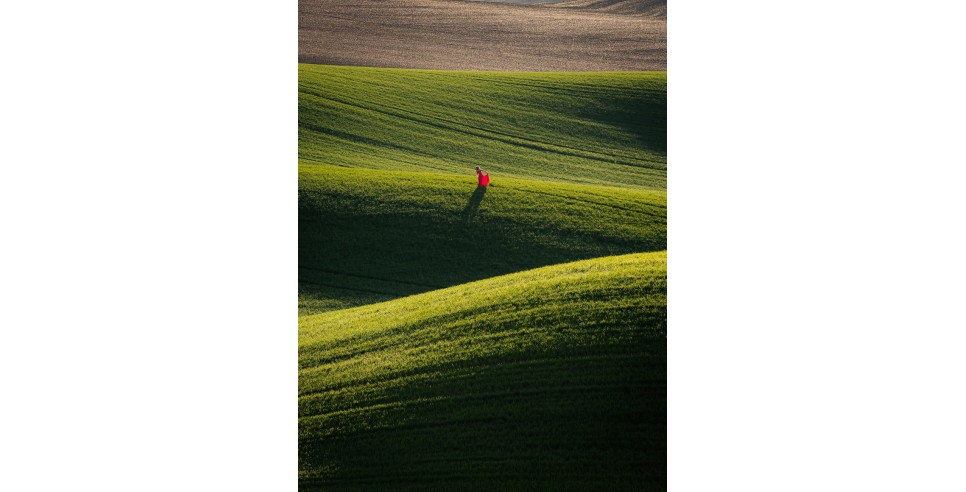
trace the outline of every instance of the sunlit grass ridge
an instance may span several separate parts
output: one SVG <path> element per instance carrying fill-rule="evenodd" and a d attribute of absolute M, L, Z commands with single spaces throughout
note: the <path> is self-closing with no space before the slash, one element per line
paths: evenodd
<path fill-rule="evenodd" d="M 337 168 L 329 166 L 301 166 L 299 182 L 299 270 L 302 315 L 385 300 L 521 270 L 587 258 L 635 252 L 666 249 L 666 193 L 662 191 L 614 188 L 496 177 L 494 187 L 477 188 L 473 176 Z"/>
<path fill-rule="evenodd" d="M 501 176 L 631 187 L 666 188 L 666 74 L 662 72 L 517 73 L 440 71 L 299 65 L 299 162 L 318 163 L 361 168 L 464 173 L 480 164 Z"/>
<path fill-rule="evenodd" d="M 446 477 L 453 488 L 480 490 L 485 483 L 524 488 L 526 482 L 568 488 L 593 480 L 598 486 L 652 485 L 661 479 L 653 468 L 663 466 L 664 420 L 666 254 L 644 253 L 570 263 L 494 278 L 388 302 L 300 318 L 300 472 L 304 483 L 337 485 L 340 490 L 391 483 L 400 477 Z M 447 458 L 460 456 L 473 466 L 462 469 Z M 381 473 L 364 478 L 367 467 L 376 467 Z M 539 467 L 529 460 L 541 455 Z"/>

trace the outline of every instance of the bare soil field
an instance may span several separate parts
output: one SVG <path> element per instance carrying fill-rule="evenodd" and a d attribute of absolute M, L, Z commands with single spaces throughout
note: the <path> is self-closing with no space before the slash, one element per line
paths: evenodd
<path fill-rule="evenodd" d="M 623 71 L 666 70 L 666 2 L 649 0 L 584 0 L 532 5 L 451 0 L 408 0 L 390 1 L 368 0 L 299 0 L 299 62 L 344 65 L 402 68 L 463 70 L 530 71 Z"/>
<path fill-rule="evenodd" d="M 666 0 L 571 0 L 567 1 L 551 3 L 547 6 L 554 8 L 567 8 L 589 10 L 604 12 L 626 14 L 638 14 L 656 18 L 666 19 Z"/>

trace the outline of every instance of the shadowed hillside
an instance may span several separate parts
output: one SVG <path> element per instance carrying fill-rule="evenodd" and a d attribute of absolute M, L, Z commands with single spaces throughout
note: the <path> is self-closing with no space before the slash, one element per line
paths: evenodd
<path fill-rule="evenodd" d="M 499 178 L 491 188 L 476 187 L 474 176 L 345 169 L 327 166 L 301 166 L 299 178 L 299 266 L 300 314 L 307 314 L 396 298 L 526 269 L 587 258 L 666 249 L 666 195 L 664 191 L 622 189 Z"/>
<path fill-rule="evenodd" d="M 619 490 L 658 491 L 665 490 L 666 404 L 666 255 L 662 252 L 602 258 L 523 272 L 384 303 L 299 318 L 299 490 L 360 491 L 366 490 L 553 491 Z"/>

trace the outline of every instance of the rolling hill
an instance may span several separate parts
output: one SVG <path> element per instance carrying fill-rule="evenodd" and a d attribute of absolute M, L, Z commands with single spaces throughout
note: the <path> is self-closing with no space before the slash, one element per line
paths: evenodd
<path fill-rule="evenodd" d="M 666 189 L 666 73 L 518 73 L 431 71 L 304 65 L 299 66 L 299 163 L 315 163 L 360 168 L 441 172 L 465 175 L 481 164 L 496 176 L 652 189 Z"/>
<path fill-rule="evenodd" d="M 468 72 L 309 65 L 299 64 L 299 488 L 303 490 L 659 490 L 665 489 L 666 217 L 666 73 Z M 481 164 L 491 173 L 492 186 L 478 187 L 472 169 Z"/>
<path fill-rule="evenodd" d="M 547 267 L 484 280 L 386 302 L 303 317 L 299 321 L 299 490 L 661 490 L 665 489 L 666 255 L 659 252 L 608 257 Z"/>
<path fill-rule="evenodd" d="M 531 5 L 451 0 L 356 0 L 348 2 L 332 0 L 299 0 L 299 62 L 336 65 L 457 70 L 534 71 L 621 71 L 666 70 L 666 20 L 661 17 L 644 15 L 630 7 L 639 2 L 629 1 L 621 8 L 557 8 L 552 5 Z"/>
<path fill-rule="evenodd" d="M 381 301 L 536 267 L 594 257 L 644 251 L 653 251 L 666 249 L 666 192 L 655 190 L 637 190 L 497 177 L 490 188 L 476 187 L 474 176 L 357 169 L 302 165 L 299 177 L 299 256 L 300 314 L 310 313 Z"/>

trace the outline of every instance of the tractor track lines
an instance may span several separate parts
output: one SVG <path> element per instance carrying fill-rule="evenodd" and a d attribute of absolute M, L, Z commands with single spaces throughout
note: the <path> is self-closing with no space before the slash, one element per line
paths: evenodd
<path fill-rule="evenodd" d="M 544 142 L 506 133 L 474 126 L 435 116 L 407 111 L 400 108 L 383 105 L 381 110 L 378 105 L 371 102 L 368 106 L 358 102 L 354 102 L 329 96 L 318 96 L 327 100 L 369 111 L 376 112 L 391 117 L 401 118 L 414 123 L 486 138 L 508 144 L 530 148 L 536 150 L 560 154 L 614 164 L 620 164 L 656 170 L 665 170 L 663 165 L 654 166 L 655 162 L 645 160 L 636 165 L 626 161 L 628 157 L 619 155 L 596 152 Z M 625 162 L 615 160 L 624 158 Z"/>

